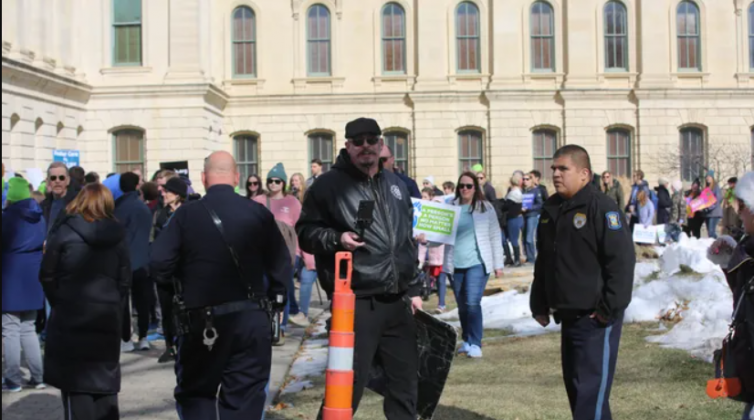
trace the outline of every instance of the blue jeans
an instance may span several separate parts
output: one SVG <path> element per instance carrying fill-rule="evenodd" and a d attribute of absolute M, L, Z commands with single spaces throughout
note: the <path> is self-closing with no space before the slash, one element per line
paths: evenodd
<path fill-rule="evenodd" d="M 464 342 L 481 347 L 483 334 L 483 316 L 481 302 L 489 276 L 486 272 L 484 265 L 479 265 L 466 269 L 456 269 L 454 273 L 453 287 L 459 310 L 459 315 L 462 328 L 462 334 Z"/>
<path fill-rule="evenodd" d="M 526 258 L 528 263 L 534 263 L 536 256 L 536 248 L 535 243 L 536 233 L 539 221 L 539 215 L 532 215 L 526 217 L 525 222 L 525 250 Z"/>
<path fill-rule="evenodd" d="M 443 272 L 439 275 L 437 287 L 438 287 L 438 294 L 439 300 L 438 307 L 446 307 L 447 279 L 447 273 Z"/>
<path fill-rule="evenodd" d="M 710 217 L 712 218 L 707 218 L 705 222 L 708 232 L 710 238 L 717 239 L 718 237 L 716 229 L 717 229 L 717 226 L 721 220 L 721 218 L 717 217 Z"/>
<path fill-rule="evenodd" d="M 283 315 L 283 319 L 281 323 L 281 328 L 284 332 L 288 324 L 289 316 L 294 316 L 300 313 L 300 309 L 296 300 L 296 293 L 294 277 L 292 275 L 287 286 L 287 292 L 288 296 L 287 303 L 284 310 Z"/>
<path fill-rule="evenodd" d="M 520 262 L 520 240 L 521 232 L 524 226 L 524 218 L 520 216 L 512 219 L 508 219 L 506 228 L 507 238 L 510 242 L 513 248 L 513 260 L 514 264 Z"/>
<path fill-rule="evenodd" d="M 307 270 L 305 266 L 300 273 L 300 278 L 301 284 L 299 300 L 300 310 L 304 315 L 309 316 L 309 310 L 313 287 L 317 279 L 317 272 L 314 270 Z"/>
<path fill-rule="evenodd" d="M 749 403 L 746 407 L 743 414 L 742 420 L 750 420 L 754 419 L 754 403 Z"/>

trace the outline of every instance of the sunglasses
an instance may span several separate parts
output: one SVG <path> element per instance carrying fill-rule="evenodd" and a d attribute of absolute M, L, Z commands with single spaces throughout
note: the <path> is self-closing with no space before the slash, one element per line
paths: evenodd
<path fill-rule="evenodd" d="M 249 185 L 254 186 L 258 186 L 261 184 L 258 182 L 253 181 L 249 183 Z"/>
<path fill-rule="evenodd" d="M 460 184 L 459 183 L 458 188 L 462 190 L 464 189 L 468 190 L 472 190 L 475 188 L 474 184 Z"/>
<path fill-rule="evenodd" d="M 66 180 L 66 176 L 49 176 L 49 180 L 52 182 L 54 182 L 58 181 L 63 182 Z"/>
<path fill-rule="evenodd" d="M 269 186 L 270 184 L 281 185 L 285 183 L 281 180 L 279 179 L 270 179 L 266 181 Z"/>
<path fill-rule="evenodd" d="M 524 181 L 529 181 L 532 179 L 530 178 L 523 178 Z"/>
<path fill-rule="evenodd" d="M 356 138 L 350 139 L 350 141 L 354 146 L 358 147 L 362 147 L 366 143 L 371 146 L 373 146 L 379 143 L 380 138 L 378 137 L 362 136 Z"/>

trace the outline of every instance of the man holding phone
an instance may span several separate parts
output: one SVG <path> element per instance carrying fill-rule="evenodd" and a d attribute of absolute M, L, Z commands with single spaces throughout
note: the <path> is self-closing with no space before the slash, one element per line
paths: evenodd
<path fill-rule="evenodd" d="M 413 420 L 417 418 L 418 363 L 416 326 L 413 316 L 414 311 L 422 308 L 417 260 L 417 246 L 413 238 L 413 206 L 405 183 L 392 172 L 384 169 L 379 158 L 384 146 L 379 124 L 371 119 L 361 118 L 346 124 L 346 144 L 331 171 L 324 174 L 307 192 L 297 229 L 301 250 L 315 255 L 319 278 L 328 296 L 333 297 L 335 276 L 335 253 L 342 251 L 353 252 L 353 267 L 352 288 L 357 297 L 355 315 L 355 344 L 353 409 L 357 409 L 368 381 L 373 361 L 379 360 L 388 378 L 385 415 L 388 420 Z"/>

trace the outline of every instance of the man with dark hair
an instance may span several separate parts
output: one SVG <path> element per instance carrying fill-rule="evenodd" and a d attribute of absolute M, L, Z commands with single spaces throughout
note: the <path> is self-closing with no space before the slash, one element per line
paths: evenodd
<path fill-rule="evenodd" d="M 551 314 L 557 323 L 562 323 L 562 363 L 564 380 L 574 419 L 612 419 L 609 400 L 622 329 L 624 312 L 631 300 L 636 259 L 632 237 L 622 213 L 614 201 L 594 188 L 590 159 L 586 150 L 577 145 L 567 145 L 556 152 L 552 166 L 554 183 L 557 193 L 548 199 L 543 208 L 538 231 L 539 257 L 536 262 L 531 294 L 530 307 L 534 317 L 543 327 L 549 326 Z"/>
<path fill-rule="evenodd" d="M 332 170 L 322 176 L 307 193 L 297 230 L 302 251 L 315 255 L 320 282 L 330 298 L 334 292 L 335 254 L 342 251 L 353 252 L 353 275 L 352 288 L 356 296 L 355 327 L 356 342 L 354 364 L 353 410 L 357 411 L 375 359 L 379 360 L 385 372 L 388 392 L 384 404 L 385 417 L 390 420 L 413 420 L 417 419 L 418 375 L 417 327 L 411 311 L 421 308 L 417 245 L 413 239 L 413 206 L 405 183 L 392 172 L 385 169 L 380 157 L 385 148 L 381 129 L 375 120 L 362 118 L 346 124 L 347 142 Z M 357 208 L 373 208 L 371 224 L 357 220 Z"/>
<path fill-rule="evenodd" d="M 86 185 L 91 184 L 95 184 L 100 183 L 100 177 L 98 173 L 94 172 L 89 172 L 85 177 L 85 183 Z"/>
<path fill-rule="evenodd" d="M 306 182 L 306 189 L 310 188 L 311 186 L 318 177 L 322 175 L 323 169 L 323 162 L 319 159 L 316 158 L 311 161 L 311 171 L 312 175 Z"/>
<path fill-rule="evenodd" d="M 141 199 L 138 189 L 140 182 L 140 176 L 132 172 L 126 172 L 121 175 L 119 185 L 123 195 L 116 199 L 115 217 L 124 226 L 127 235 L 126 239 L 129 246 L 132 272 L 132 296 L 133 304 L 138 312 L 138 329 L 139 339 L 138 350 L 147 351 L 150 347 L 147 337 L 149 328 L 151 309 L 156 300 L 154 287 L 147 270 L 149 262 L 149 245 L 152 223 L 152 214 L 148 207 Z M 134 350 L 134 344 L 131 339 L 131 322 L 130 305 L 127 300 L 124 304 L 124 329 L 122 351 L 129 352 Z"/>
<path fill-rule="evenodd" d="M 82 167 L 78 166 L 74 166 L 69 169 L 69 174 L 71 178 L 72 186 L 73 184 L 76 189 L 80 189 L 86 184 L 85 177 L 86 172 Z"/>
<path fill-rule="evenodd" d="M 387 145 L 383 146 L 380 156 L 380 162 L 383 169 L 393 173 L 404 182 L 409 192 L 410 196 L 417 199 L 421 199 L 421 193 L 417 184 L 415 181 L 406 175 L 396 170 L 395 165 L 395 158 L 392 149 Z"/>
<path fill-rule="evenodd" d="M 542 184 L 541 185 L 541 180 L 542 176 L 541 172 L 535 169 L 530 172 L 531 177 L 532 175 L 532 180 L 534 184 L 535 185 L 539 188 L 542 194 L 543 200 L 545 200 L 546 201 L 549 197 L 549 193 L 546 186 Z"/>

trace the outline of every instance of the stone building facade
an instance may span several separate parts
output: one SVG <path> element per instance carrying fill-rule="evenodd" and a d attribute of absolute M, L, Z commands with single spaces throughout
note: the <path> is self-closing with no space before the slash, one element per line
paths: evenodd
<path fill-rule="evenodd" d="M 596 172 L 609 169 L 621 176 L 641 167 L 652 178 L 662 175 L 688 180 L 709 168 L 728 173 L 751 169 L 754 134 L 754 2 L 748 0 L 256 0 L 2 0 L 2 161 L 13 170 L 48 166 L 54 149 L 80 149 L 83 167 L 104 174 L 137 166 L 151 174 L 163 161 L 189 160 L 193 178 L 198 178 L 203 158 L 216 149 L 235 152 L 243 173 L 266 173 L 276 162 L 283 162 L 289 174 L 300 172 L 308 176 L 310 159 L 319 158 L 329 164 L 342 146 L 345 122 L 360 116 L 377 118 L 402 167 L 418 179 L 432 174 L 438 181 L 455 180 L 462 169 L 481 161 L 497 187 L 516 169 L 549 169 L 551 152 L 560 144 L 581 144 L 591 152 Z"/>

